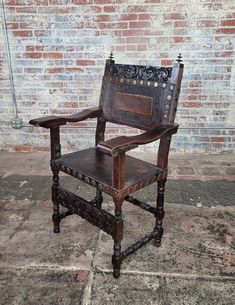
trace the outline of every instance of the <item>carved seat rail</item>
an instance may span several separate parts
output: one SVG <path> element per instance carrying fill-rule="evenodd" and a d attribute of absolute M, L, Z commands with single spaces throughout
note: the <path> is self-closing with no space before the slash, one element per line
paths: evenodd
<path fill-rule="evenodd" d="M 69 210 L 71 214 L 67 215 L 76 214 L 85 219 L 90 223 L 96 226 L 101 229 L 108 234 L 113 235 L 115 223 L 115 219 L 113 215 L 95 206 L 91 203 L 80 197 L 72 193 L 65 189 L 60 186 L 57 190 L 57 197 L 61 205 Z"/>

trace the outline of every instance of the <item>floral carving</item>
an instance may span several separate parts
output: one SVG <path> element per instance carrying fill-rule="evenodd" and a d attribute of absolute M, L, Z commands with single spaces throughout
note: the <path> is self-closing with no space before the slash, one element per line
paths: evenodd
<path fill-rule="evenodd" d="M 115 64 L 111 66 L 111 70 L 110 71 L 112 76 L 115 77 L 121 78 L 134 79 L 146 81 L 167 81 L 171 76 L 172 68 L 160 67 L 145 66 L 135 65 L 129 65 Z"/>

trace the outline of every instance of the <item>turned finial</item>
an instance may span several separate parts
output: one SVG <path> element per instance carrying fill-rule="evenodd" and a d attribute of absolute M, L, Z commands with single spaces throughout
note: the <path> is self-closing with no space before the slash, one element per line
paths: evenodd
<path fill-rule="evenodd" d="M 113 60 L 114 56 L 113 58 L 113 53 L 112 50 L 109 56 L 109 59 L 112 60 Z"/>
<path fill-rule="evenodd" d="M 182 56 L 180 52 L 179 54 L 176 61 L 179 63 L 180 63 L 184 60 L 182 60 Z"/>

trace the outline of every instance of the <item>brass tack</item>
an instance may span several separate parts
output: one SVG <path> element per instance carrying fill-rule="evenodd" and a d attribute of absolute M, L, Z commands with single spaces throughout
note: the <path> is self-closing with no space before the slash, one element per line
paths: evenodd
<path fill-rule="evenodd" d="M 136 84 L 136 80 L 133 80 L 133 84 Z"/>
<path fill-rule="evenodd" d="M 143 85 L 143 80 L 141 80 L 140 83 L 140 85 Z"/>
<path fill-rule="evenodd" d="M 166 88 L 166 83 L 163 83 L 162 86 L 162 88 Z"/>
<path fill-rule="evenodd" d="M 154 82 L 154 87 L 158 87 L 158 82 Z"/>
<path fill-rule="evenodd" d="M 62 164 L 61 169 L 64 170 L 65 170 L 65 168 Z"/>
<path fill-rule="evenodd" d="M 123 82 L 123 78 L 122 79 L 121 77 L 120 82 Z"/>
<path fill-rule="evenodd" d="M 148 81 L 147 84 L 147 86 L 150 86 L 150 81 Z"/>
<path fill-rule="evenodd" d="M 174 85 L 171 85 L 170 87 L 170 91 L 171 89 L 173 92 L 174 88 Z"/>
<path fill-rule="evenodd" d="M 169 102 L 172 98 L 172 96 L 170 95 L 169 96 L 168 94 L 167 99 Z"/>
<path fill-rule="evenodd" d="M 99 183 L 97 187 L 99 190 L 102 190 L 103 186 L 102 188 L 102 184 Z"/>
<path fill-rule="evenodd" d="M 97 185 L 96 184 L 95 180 L 91 180 L 91 185 L 93 186 Z"/>
<path fill-rule="evenodd" d="M 164 118 L 168 118 L 168 117 L 165 113 Z"/>
<path fill-rule="evenodd" d="M 165 105 L 165 109 L 169 109 L 169 105 Z"/>

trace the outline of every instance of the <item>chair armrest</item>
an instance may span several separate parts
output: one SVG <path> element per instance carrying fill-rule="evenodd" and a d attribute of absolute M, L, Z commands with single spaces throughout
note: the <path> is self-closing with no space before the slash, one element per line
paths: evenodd
<path fill-rule="evenodd" d="M 64 125 L 68 122 L 75 122 L 82 121 L 88 118 L 94 118 L 100 116 L 102 113 L 102 109 L 98 107 L 94 107 L 92 108 L 86 109 L 76 114 L 68 116 L 49 116 L 33 119 L 29 121 L 29 124 L 46 128 L 50 128 L 62 125 Z"/>
<path fill-rule="evenodd" d="M 157 140 L 166 135 L 171 135 L 176 133 L 179 125 L 177 124 L 168 124 L 164 125 L 160 125 L 154 128 L 139 135 L 129 137 L 125 136 L 123 136 L 115 138 L 105 141 L 101 142 L 97 145 L 97 149 L 108 155 L 113 156 L 111 157 L 116 157 L 120 154 L 137 147 L 140 145 L 146 144 Z"/>

